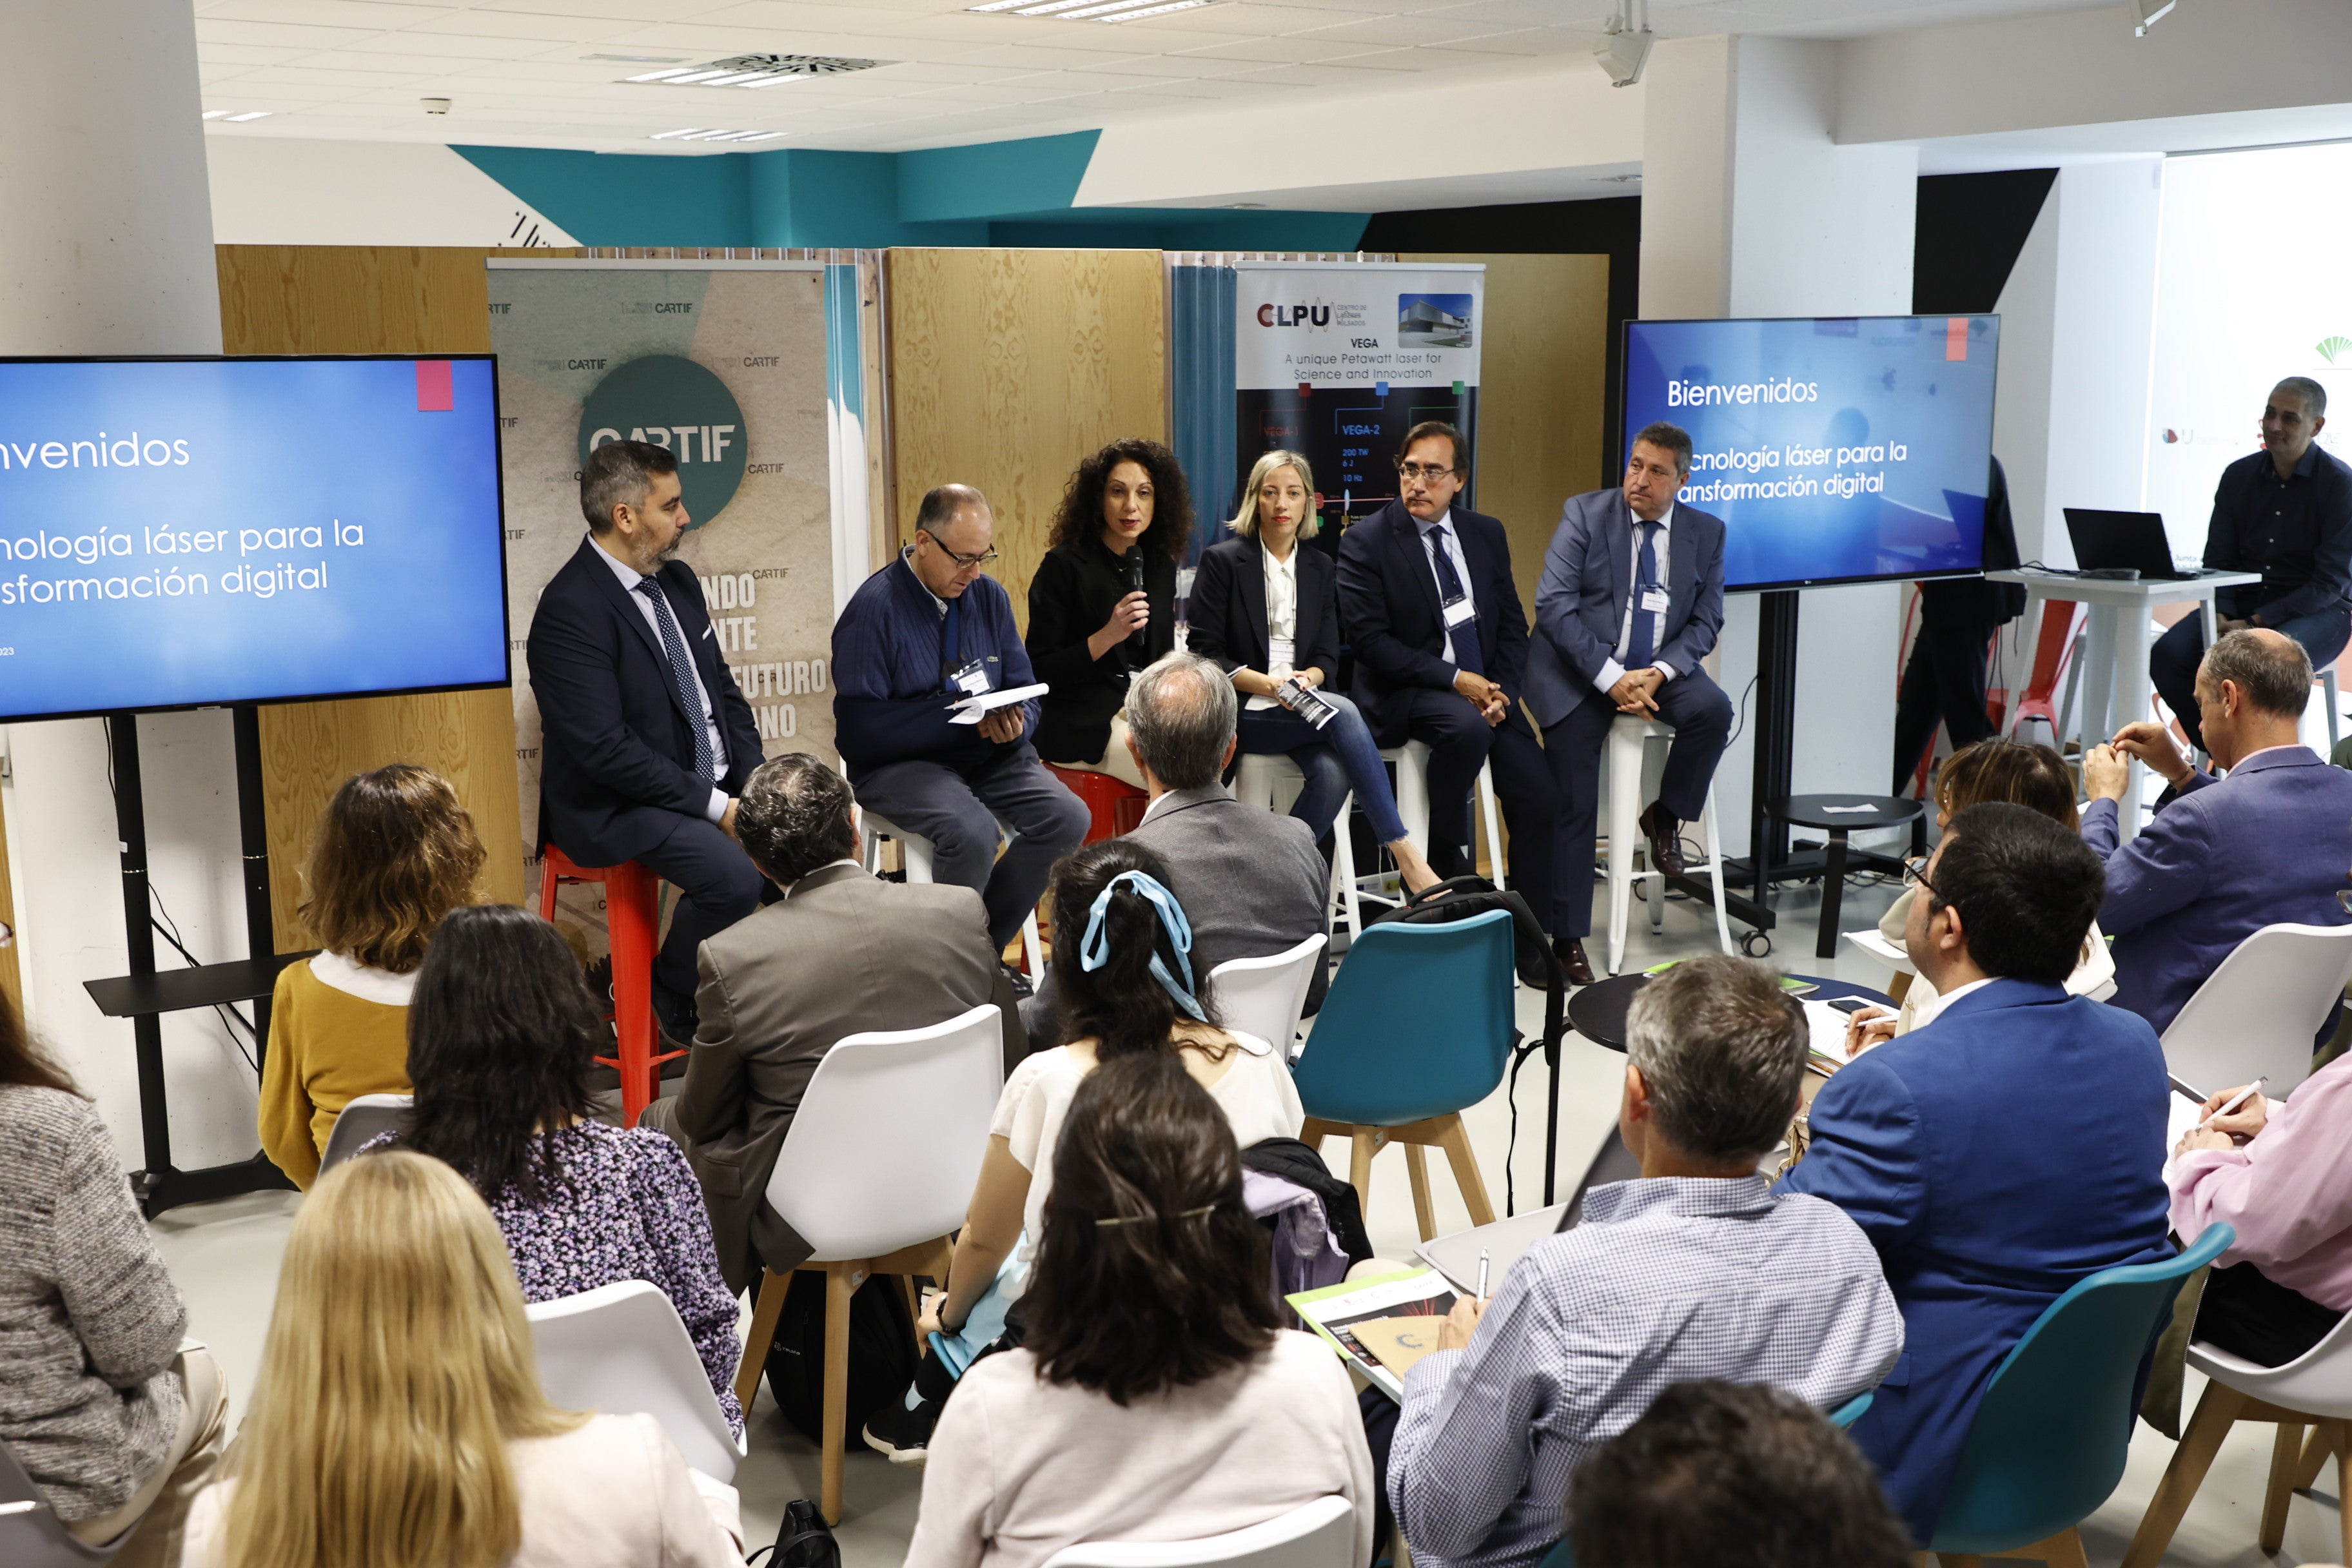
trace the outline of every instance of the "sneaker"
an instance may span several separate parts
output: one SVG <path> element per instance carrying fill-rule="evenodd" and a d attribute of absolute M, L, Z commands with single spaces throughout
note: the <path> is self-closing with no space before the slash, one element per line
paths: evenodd
<path fill-rule="evenodd" d="M 920 1468 L 926 1462 L 928 1440 L 936 1421 L 939 1405 L 931 1400 L 923 1400 L 911 1411 L 899 1402 L 889 1403 L 876 1411 L 862 1429 L 863 1441 L 897 1465 Z"/>

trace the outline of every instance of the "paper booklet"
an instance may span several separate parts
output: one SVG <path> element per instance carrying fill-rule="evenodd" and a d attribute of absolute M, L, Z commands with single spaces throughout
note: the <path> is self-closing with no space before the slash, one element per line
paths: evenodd
<path fill-rule="evenodd" d="M 1436 1332 L 1458 1298 L 1454 1287 L 1436 1269 L 1422 1268 L 1292 1295 L 1286 1299 L 1294 1310 L 1354 1369 L 1391 1398 L 1402 1403 L 1403 1372 L 1435 1347 Z"/>
<path fill-rule="evenodd" d="M 1305 720 L 1316 730 L 1324 729 L 1337 715 L 1337 710 L 1312 689 L 1294 678 L 1281 682 L 1274 695 L 1278 702 Z"/>
<path fill-rule="evenodd" d="M 1047 692 L 1047 684 L 1038 683 L 1021 687 L 984 692 L 950 702 L 951 723 L 976 726 L 987 713 L 998 709 L 1026 701 Z"/>

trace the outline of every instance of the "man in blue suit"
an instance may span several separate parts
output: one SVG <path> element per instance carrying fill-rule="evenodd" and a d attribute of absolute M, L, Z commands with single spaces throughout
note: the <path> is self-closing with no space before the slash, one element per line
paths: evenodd
<path fill-rule="evenodd" d="M 1552 823 L 1557 811 L 1552 782 L 1533 729 L 1519 708 L 1529 643 L 1525 613 L 1513 580 L 1507 536 L 1501 521 L 1454 504 L 1471 467 L 1461 434 L 1451 425 L 1429 420 L 1409 429 L 1397 458 L 1400 498 L 1346 530 L 1339 547 L 1338 590 L 1342 624 L 1355 662 L 1351 696 L 1382 747 L 1419 739 L 1429 745 L 1427 860 L 1442 878 L 1473 871 L 1469 795 L 1482 767 L 1490 763 L 1510 839 L 1509 881 L 1541 923 L 1553 930 Z M 1571 981 L 1589 982 L 1591 974 L 1570 965 Z"/>
<path fill-rule="evenodd" d="M 539 837 L 583 867 L 608 867 L 635 859 L 679 889 L 669 929 L 654 965 L 654 1004 L 663 1031 L 682 1046 L 694 1037 L 698 945 L 759 907 L 764 879 L 731 836 L 737 795 L 764 756 L 755 718 L 720 655 L 698 581 L 690 566 L 674 558 L 690 521 L 673 454 L 649 443 L 616 440 L 592 450 L 583 468 L 580 494 L 591 533 L 542 591 L 530 632 L 526 658 L 544 731 Z"/>
<path fill-rule="evenodd" d="M 1662 721 L 1675 730 L 1658 796 L 1639 816 L 1654 868 L 1672 876 L 1683 874 L 1679 825 L 1699 818 L 1732 721 L 1732 704 L 1699 664 L 1715 645 L 1723 622 L 1725 523 L 1715 516 L 1676 504 L 1675 495 L 1691 470 L 1691 440 L 1682 429 L 1661 421 L 1642 430 L 1633 442 L 1622 488 L 1571 497 L 1549 546 L 1537 595 L 1536 634 L 1528 662 L 1526 706 L 1545 734 L 1546 752 L 1561 804 L 1553 856 L 1562 931 L 1589 974 L 1580 940 L 1591 931 L 1600 762 L 1612 722 L 1621 715 Z"/>
<path fill-rule="evenodd" d="M 2250 628 L 2227 633 L 2204 655 L 2194 685 L 2206 748 L 2223 779 L 2196 771 L 2162 725 L 2131 722 L 2085 757 L 2083 837 L 2106 864 L 2106 900 L 2101 914 L 2117 972 L 2114 1005 L 2138 1013 L 2161 1033 L 2220 963 L 2252 932 L 2273 922 L 2341 925 L 2347 918 L 2336 895 L 2352 883 L 2352 773 L 2329 765 L 2300 741 L 2300 724 L 2314 677 L 2303 647 L 2277 629 Z M 2140 757 L 2170 784 L 2173 791 L 2138 837 L 2121 845 L 2118 813 L 2126 786 L 2128 756 Z"/>
<path fill-rule="evenodd" d="M 1948 1002 L 1930 1024 L 1858 1057 L 1822 1088 L 1810 1111 L 1811 1148 L 1779 1189 L 1816 1194 L 1842 1207 L 1873 1240 L 1906 1324 L 1906 1348 L 1851 1435 L 1875 1465 L 1918 1544 L 1930 1542 L 1980 1401 L 1998 1364 L 2053 1300 L 2094 1272 L 2170 1257 L 2163 1165 L 2169 1087 L 2156 1033 L 2137 1015 L 2067 994 L 2064 988 L 2104 893 L 2100 863 L 2072 832 L 2024 806 L 1986 802 L 1952 820 L 1912 906 L 1906 943 L 1913 963 Z"/>

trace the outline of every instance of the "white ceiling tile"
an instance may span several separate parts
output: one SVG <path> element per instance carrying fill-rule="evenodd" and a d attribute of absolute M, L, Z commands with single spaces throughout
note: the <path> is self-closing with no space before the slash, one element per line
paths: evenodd
<path fill-rule="evenodd" d="M 1425 13 L 1421 15 L 1378 17 L 1332 23 L 1304 36 L 1311 38 L 1366 46 L 1413 47 L 1466 40 L 1517 29 L 1505 26 L 1459 18 L 1449 13 Z"/>
<path fill-rule="evenodd" d="M 1362 47 L 1313 37 L 1277 37 L 1183 48 L 1178 58 L 1242 60 L 1286 64 L 1316 63 L 1341 56 L 1364 52 Z"/>

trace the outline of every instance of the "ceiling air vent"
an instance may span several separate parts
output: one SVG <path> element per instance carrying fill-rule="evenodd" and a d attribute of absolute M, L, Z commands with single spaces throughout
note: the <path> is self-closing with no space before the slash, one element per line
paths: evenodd
<path fill-rule="evenodd" d="M 814 78 L 828 77 L 866 70 L 894 62 L 864 58 L 770 54 L 755 54 L 733 57 L 699 65 L 674 67 L 630 77 L 625 81 L 658 85 L 764 89 Z"/>

